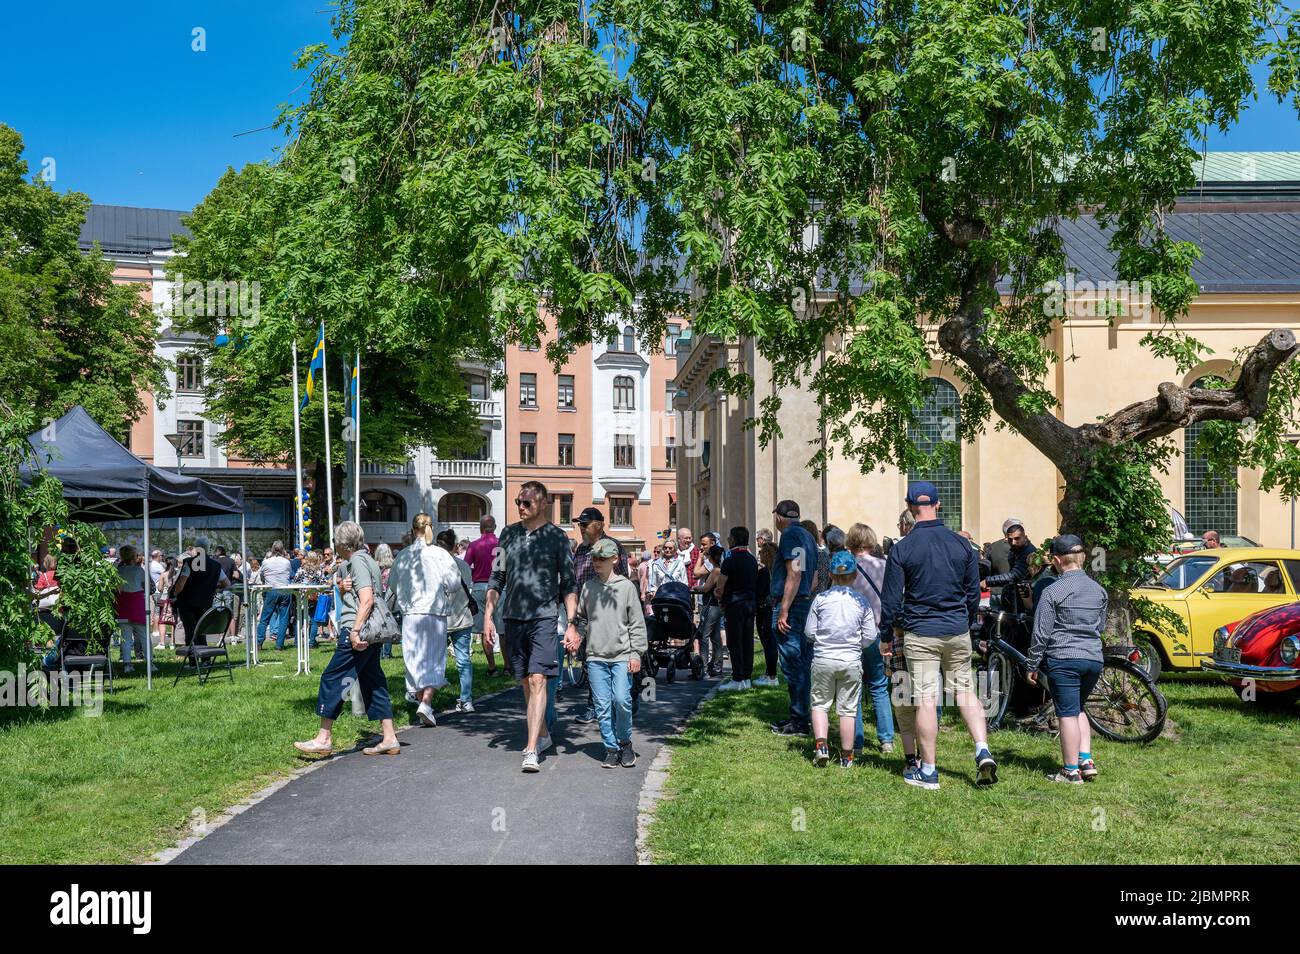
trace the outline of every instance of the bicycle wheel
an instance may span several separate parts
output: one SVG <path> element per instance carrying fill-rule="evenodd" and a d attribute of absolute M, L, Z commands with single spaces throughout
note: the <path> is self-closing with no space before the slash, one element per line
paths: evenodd
<path fill-rule="evenodd" d="M 1146 743 L 1155 739 L 1162 732 L 1167 712 L 1167 700 L 1142 668 L 1126 660 L 1106 657 L 1098 682 L 1084 704 L 1084 710 L 1093 729 L 1108 739 L 1123 743 Z"/>
<path fill-rule="evenodd" d="M 987 726 L 991 731 L 999 728 L 1007 712 L 1016 675 L 1011 659 L 1000 651 L 994 650 L 977 669 L 976 676 L 977 683 L 976 688 L 978 697 L 983 705 Z"/>

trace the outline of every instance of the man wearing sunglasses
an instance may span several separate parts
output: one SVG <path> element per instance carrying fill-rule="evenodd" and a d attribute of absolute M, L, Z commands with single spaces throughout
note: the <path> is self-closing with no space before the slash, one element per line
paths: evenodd
<path fill-rule="evenodd" d="M 1010 587 L 1010 592 L 1003 598 L 1003 606 L 1011 607 L 1015 598 L 1015 586 L 1031 578 L 1030 558 L 1036 551 L 1036 547 L 1030 542 L 1020 519 L 1012 516 L 1003 523 L 1003 531 L 1007 549 L 1006 559 L 1009 566 L 1007 570 L 987 577 L 985 583 L 990 589 Z M 990 559 L 994 556 L 990 546 Z"/>
<path fill-rule="evenodd" d="M 523 755 L 522 771 L 529 773 L 539 772 L 539 756 L 552 746 L 546 723 L 548 681 L 559 675 L 558 611 L 562 601 L 569 619 L 574 618 L 577 607 L 574 569 L 568 536 L 549 520 L 551 498 L 545 486 L 538 481 L 524 482 L 515 501 L 520 519 L 501 532 L 484 610 L 483 641 L 488 652 L 498 639 L 495 623 L 498 602 L 504 622 L 503 649 L 506 665 L 523 687 L 526 705 L 527 741 Z"/>

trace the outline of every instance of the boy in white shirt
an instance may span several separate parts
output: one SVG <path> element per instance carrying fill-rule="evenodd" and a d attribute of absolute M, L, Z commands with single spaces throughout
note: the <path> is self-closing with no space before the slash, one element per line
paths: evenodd
<path fill-rule="evenodd" d="M 831 587 L 815 596 L 807 618 L 804 637 L 814 644 L 811 671 L 811 718 L 815 742 L 814 764 L 823 768 L 830 759 L 828 744 L 829 710 L 833 701 L 839 718 L 841 753 L 840 766 L 848 768 L 854 765 L 853 748 L 857 710 L 862 688 L 862 651 L 879 637 L 874 616 L 865 598 L 853 588 L 857 570 L 855 558 L 848 550 L 833 553 L 830 563 Z"/>

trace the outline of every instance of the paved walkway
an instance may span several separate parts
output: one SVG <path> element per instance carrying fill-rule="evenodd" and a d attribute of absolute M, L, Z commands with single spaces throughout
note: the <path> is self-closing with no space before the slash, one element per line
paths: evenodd
<path fill-rule="evenodd" d="M 519 771 L 525 739 L 522 691 L 516 688 L 481 703 L 473 714 L 440 713 L 436 728 L 415 728 L 398 733 L 404 751 L 398 757 L 368 757 L 356 752 L 332 758 L 331 763 L 295 779 L 179 854 L 173 864 L 334 864 L 634 863 L 638 796 L 649 766 L 665 738 L 672 735 L 717 680 L 684 678 L 666 685 L 661 669 L 653 701 L 642 700 L 634 722 L 635 768 L 603 769 L 604 749 L 597 726 L 573 722 L 585 705 L 585 690 L 567 690 L 558 697 L 559 729 L 537 775 Z"/>

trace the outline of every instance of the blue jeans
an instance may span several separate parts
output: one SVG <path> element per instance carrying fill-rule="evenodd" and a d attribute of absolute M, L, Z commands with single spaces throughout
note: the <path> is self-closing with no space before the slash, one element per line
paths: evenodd
<path fill-rule="evenodd" d="M 273 589 L 266 592 L 257 629 L 257 640 L 259 644 L 266 638 L 267 627 L 269 623 L 277 649 L 283 649 L 286 632 L 288 627 L 291 604 L 288 594 L 278 589 Z"/>
<path fill-rule="evenodd" d="M 332 720 L 337 719 L 343 707 L 343 702 L 353 682 L 359 683 L 362 699 L 366 707 L 368 719 L 372 721 L 391 719 L 393 715 L 385 677 L 379 662 L 379 647 L 373 644 L 361 651 L 355 651 L 350 644 L 350 628 L 345 627 L 338 633 L 338 643 L 328 665 L 322 674 L 318 692 L 317 715 Z"/>
<path fill-rule="evenodd" d="M 472 702 L 472 692 L 473 674 L 471 657 L 473 637 L 472 626 L 448 633 L 448 639 L 453 648 L 460 685 L 460 702 Z"/>
<path fill-rule="evenodd" d="M 773 633 L 778 642 L 778 654 L 781 671 L 787 682 L 789 694 L 790 719 L 800 728 L 806 728 L 810 725 L 812 644 L 804 639 L 804 631 L 811 604 L 811 598 L 795 598 L 787 614 L 788 633 L 782 634 L 777 626 L 780 610 L 779 603 L 773 607 Z"/>
<path fill-rule="evenodd" d="M 862 652 L 863 681 L 871 696 L 877 734 L 879 743 L 892 742 L 894 737 L 894 724 L 890 692 L 890 680 L 877 640 Z M 864 746 L 864 725 L 862 700 L 863 692 L 858 705 L 854 745 L 855 750 L 861 751 Z"/>
<path fill-rule="evenodd" d="M 621 742 L 630 742 L 632 729 L 632 704 L 631 683 L 627 661 L 614 662 L 588 659 L 586 665 L 602 739 L 607 750 L 617 750 Z"/>

